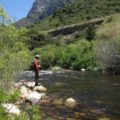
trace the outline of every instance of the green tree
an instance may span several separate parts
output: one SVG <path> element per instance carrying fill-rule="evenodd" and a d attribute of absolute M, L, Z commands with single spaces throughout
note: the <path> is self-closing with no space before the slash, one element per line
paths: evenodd
<path fill-rule="evenodd" d="M 5 23 L 5 19 L 9 18 L 8 17 L 8 14 L 7 13 L 2 6 L 1 4 L 0 6 L 0 12 L 1 24 L 4 24 Z"/>
<path fill-rule="evenodd" d="M 95 27 L 92 25 L 88 26 L 88 28 L 86 30 L 86 34 L 85 35 L 86 39 L 90 41 L 94 39 L 95 37 Z"/>

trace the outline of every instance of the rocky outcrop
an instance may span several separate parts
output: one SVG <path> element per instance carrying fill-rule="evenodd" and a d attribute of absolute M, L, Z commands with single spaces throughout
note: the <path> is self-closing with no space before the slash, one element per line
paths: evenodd
<path fill-rule="evenodd" d="M 101 19 L 96 19 L 84 22 L 75 24 L 69 25 L 62 27 L 60 27 L 56 29 L 53 29 L 48 31 L 47 30 L 48 34 L 54 35 L 52 36 L 64 35 L 71 34 L 75 32 L 76 31 L 81 31 L 88 27 L 90 25 L 94 26 L 95 25 L 99 25 L 103 23 L 104 19 L 99 18 Z"/>
<path fill-rule="evenodd" d="M 34 23 L 54 13 L 57 9 L 62 8 L 65 4 L 70 3 L 76 1 L 74 0 L 35 0 L 35 3 L 34 1 L 33 5 L 26 18 L 24 18 L 17 22 L 15 24 L 16 27 L 24 27 L 33 25 Z"/>
<path fill-rule="evenodd" d="M 33 25 L 35 21 L 34 19 L 25 17 L 25 18 L 22 19 L 18 21 L 14 24 L 17 28 L 29 26 Z"/>
<path fill-rule="evenodd" d="M 36 0 L 33 5 L 32 8 L 29 12 L 27 17 L 30 18 L 36 19 L 37 20 L 45 18 L 45 17 L 50 15 L 56 11 L 58 9 L 62 7 L 67 3 L 69 3 L 75 0 Z"/>

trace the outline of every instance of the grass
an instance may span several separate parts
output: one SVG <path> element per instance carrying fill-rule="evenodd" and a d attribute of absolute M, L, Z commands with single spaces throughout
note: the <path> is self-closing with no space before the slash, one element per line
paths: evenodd
<path fill-rule="evenodd" d="M 116 14 L 114 15 L 108 16 L 105 20 L 103 24 L 99 27 L 98 28 L 96 32 L 97 36 L 97 38 L 104 39 L 113 39 L 117 38 L 120 34 L 120 14 Z"/>

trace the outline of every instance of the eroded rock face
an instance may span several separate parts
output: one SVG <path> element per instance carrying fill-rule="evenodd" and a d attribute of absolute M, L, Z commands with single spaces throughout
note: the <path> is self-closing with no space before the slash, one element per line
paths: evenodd
<path fill-rule="evenodd" d="M 69 3 L 75 0 L 36 0 L 33 5 L 31 10 L 29 12 L 27 17 L 30 18 L 38 19 L 42 19 L 46 17 L 47 16 L 51 15 L 53 13 L 59 8 L 63 7 L 66 3 Z"/>
<path fill-rule="evenodd" d="M 19 116 L 21 112 L 20 111 L 17 106 L 14 106 L 16 105 L 9 103 L 5 103 L 7 104 L 2 104 L 2 107 L 4 107 L 6 112 L 10 114 L 13 114 Z"/>
<path fill-rule="evenodd" d="M 22 27 L 29 26 L 35 23 L 35 22 L 40 20 L 52 14 L 58 9 L 62 7 L 66 4 L 75 1 L 73 0 L 35 0 L 35 3 L 34 1 L 33 5 L 26 18 L 24 18 L 17 22 L 15 24 L 16 27 Z"/>

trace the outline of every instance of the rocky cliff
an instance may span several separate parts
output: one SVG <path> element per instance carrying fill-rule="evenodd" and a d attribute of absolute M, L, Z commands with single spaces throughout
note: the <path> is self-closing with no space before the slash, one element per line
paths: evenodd
<path fill-rule="evenodd" d="M 35 3 L 34 1 L 33 5 L 26 18 L 24 18 L 14 24 L 18 27 L 27 26 L 29 26 L 42 19 L 52 14 L 58 9 L 62 7 L 66 4 L 69 3 L 74 2 L 74 0 L 35 0 Z"/>

